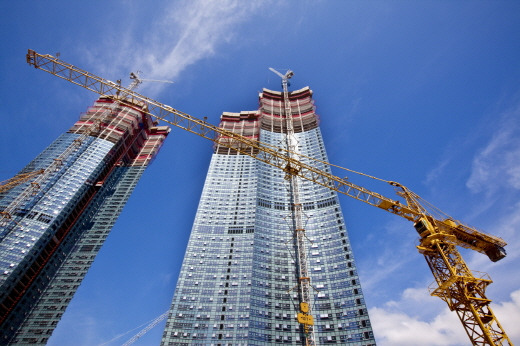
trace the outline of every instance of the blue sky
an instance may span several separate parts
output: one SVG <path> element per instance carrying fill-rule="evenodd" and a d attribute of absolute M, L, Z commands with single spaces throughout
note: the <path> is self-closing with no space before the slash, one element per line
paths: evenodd
<path fill-rule="evenodd" d="M 0 168 L 0 180 L 8 179 L 66 129 L 97 97 L 92 93 L 26 65 L 24 56 L 28 48 L 47 54 L 60 53 L 63 60 L 110 80 L 125 79 L 130 71 L 141 70 L 143 78 L 175 80 L 175 84 L 144 84 L 139 92 L 217 125 L 221 112 L 257 109 L 257 94 L 263 87 L 280 90 L 280 81 L 267 67 L 293 69 L 292 89 L 311 86 L 331 163 L 402 183 L 455 218 L 507 240 L 508 258 L 494 264 L 483 255 L 462 251 L 471 269 L 490 273 L 494 281 L 487 291 L 499 320 L 515 343 L 520 343 L 520 236 L 520 1 L 216 1 L 122 1 L 102 2 L 30 1 L 1 3 L 0 106 L 0 145 L 4 164 Z M 211 142 L 174 129 L 152 166 L 148 169 L 51 339 L 49 345 L 120 345 L 139 331 L 138 327 L 168 309 L 211 155 Z M 468 345 L 462 326 L 438 298 L 429 297 L 427 288 L 433 279 L 422 256 L 414 249 L 418 239 L 411 223 L 343 196 L 341 200 L 378 345 Z M 352 181 L 394 198 L 391 187 L 350 175 Z M 163 323 L 138 340 L 137 345 L 159 344 Z"/>

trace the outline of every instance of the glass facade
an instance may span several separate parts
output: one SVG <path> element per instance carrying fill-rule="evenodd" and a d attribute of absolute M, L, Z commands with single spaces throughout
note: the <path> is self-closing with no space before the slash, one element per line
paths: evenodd
<path fill-rule="evenodd" d="M 221 145 L 216 145 L 211 161 L 162 339 L 162 345 L 230 345 L 305 344 L 303 327 L 296 319 L 299 307 L 297 254 L 292 217 L 293 200 L 289 183 L 283 171 Z M 375 343 L 341 209 L 335 192 L 307 181 L 299 180 L 299 198 L 303 211 L 303 222 L 309 245 L 306 250 L 311 277 L 315 344 L 375 345 Z M 283 114 L 283 94 L 265 89 L 260 95 L 260 110 L 251 112 L 223 113 L 220 126 L 226 129 L 277 147 L 285 146 L 287 136 Z M 303 161 L 328 172 L 328 166 L 306 158 L 302 155 L 328 161 L 312 100 L 312 93 L 308 87 L 289 93 L 298 153 Z"/>
<path fill-rule="evenodd" d="M 146 167 L 156 154 L 169 131 L 168 127 L 157 127 L 143 112 L 139 105 L 119 102 L 109 98 L 100 98 L 68 132 L 62 135 L 21 171 L 28 172 L 40 169 L 46 170 L 36 182 L 21 184 L 0 197 L 0 209 L 3 213 L 0 225 L 0 284 L 1 344 L 45 344 L 74 294 Z"/>

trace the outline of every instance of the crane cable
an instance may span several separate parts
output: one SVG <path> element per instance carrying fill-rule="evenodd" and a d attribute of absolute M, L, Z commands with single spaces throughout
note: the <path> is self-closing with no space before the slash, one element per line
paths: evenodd
<path fill-rule="evenodd" d="M 312 161 L 322 163 L 322 164 L 341 169 L 362 176 L 387 183 L 392 183 L 392 181 L 380 178 L 364 173 L 347 168 L 337 165 L 315 158 L 283 148 L 260 141 L 255 141 L 259 144 L 268 148 L 288 153 L 294 154 Z"/>

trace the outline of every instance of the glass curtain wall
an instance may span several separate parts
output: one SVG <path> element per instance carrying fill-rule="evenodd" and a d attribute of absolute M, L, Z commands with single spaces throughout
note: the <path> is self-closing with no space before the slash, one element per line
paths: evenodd
<path fill-rule="evenodd" d="M 162 345 L 264 345 L 276 343 L 297 345 L 304 343 L 303 328 L 294 318 L 299 311 L 297 262 L 292 215 L 293 201 L 285 173 L 278 169 L 217 144 L 213 154 L 163 336 Z M 314 289 L 312 307 L 315 324 L 316 344 L 338 344 L 375 345 L 374 339 L 342 212 L 335 192 L 307 181 L 300 180 L 298 185 L 303 211 L 303 222 L 308 240 L 307 257 Z M 282 93 L 265 89 L 260 95 L 260 110 L 252 112 L 223 113 L 220 126 L 224 128 L 278 147 L 284 147 L 286 142 Z M 291 109 L 294 122 L 299 154 L 328 161 L 309 87 L 290 93 Z M 301 160 L 328 172 L 328 166 L 302 157 Z"/>
<path fill-rule="evenodd" d="M 87 271 L 147 165 L 152 161 L 169 132 L 170 128 L 156 125 L 143 111 L 142 105 L 103 96 L 84 113 L 69 131 L 62 135 L 23 169 L 22 173 L 43 169 L 44 173 L 34 181 L 21 184 L 0 196 L 0 209 L 2 213 L 0 223 L 0 344 L 45 344 Z"/>

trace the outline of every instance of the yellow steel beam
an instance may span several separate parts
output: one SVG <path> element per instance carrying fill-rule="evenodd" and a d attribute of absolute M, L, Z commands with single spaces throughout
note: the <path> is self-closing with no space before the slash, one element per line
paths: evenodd
<path fill-rule="evenodd" d="M 210 140 L 218 144 L 234 150 L 281 169 L 287 172 L 331 189 L 350 197 L 400 216 L 411 221 L 417 221 L 423 213 L 423 208 L 418 209 L 416 204 L 410 204 L 407 199 L 407 205 L 360 186 L 313 166 L 289 157 L 287 150 L 271 146 L 253 139 L 242 136 L 209 123 L 123 87 L 118 84 L 92 74 L 60 60 L 50 55 L 44 55 L 29 49 L 27 56 L 27 61 L 30 65 L 85 88 L 101 95 L 110 95 L 116 98 L 125 98 L 132 102 L 144 104 L 149 115 L 172 125 Z M 506 243 L 500 238 L 486 234 L 468 226 L 459 223 L 444 225 L 452 233 L 456 235 L 458 245 L 485 253 L 482 247 L 470 245 L 478 238 L 483 245 L 504 247 Z M 395 186 L 401 188 L 414 195 L 411 191 L 402 185 L 394 182 L 389 182 Z"/>
<path fill-rule="evenodd" d="M 0 183 L 0 193 L 2 193 L 7 191 L 18 185 L 31 179 L 38 175 L 42 174 L 45 170 L 38 170 L 33 172 L 23 173 L 19 174 L 5 181 L 1 182 Z"/>
<path fill-rule="evenodd" d="M 29 49 L 27 56 L 27 61 L 30 65 L 64 79 L 101 95 L 110 95 L 118 99 L 125 98 L 134 103 L 142 103 L 150 116 L 234 150 L 281 169 L 287 172 L 331 189 L 350 197 L 400 216 L 411 221 L 417 221 L 426 210 L 418 203 L 413 203 L 419 197 L 401 184 L 393 182 L 391 184 L 402 189 L 405 195 L 412 199 L 405 198 L 408 205 L 406 205 L 343 179 L 325 171 L 290 157 L 287 151 L 232 132 L 218 127 L 197 118 L 123 87 L 119 84 L 99 77 L 60 60 L 50 55 L 43 55 Z M 507 243 L 501 239 L 484 233 L 473 228 L 459 223 L 453 224 L 446 223 L 444 227 L 447 231 L 455 235 L 456 244 L 488 255 L 497 246 L 503 248 Z"/>
<path fill-rule="evenodd" d="M 424 255 L 427 262 L 436 280 L 437 287 L 431 291 L 431 295 L 439 297 L 447 303 L 450 309 L 456 311 L 459 318 L 468 336 L 474 345 L 513 345 L 489 305 L 491 301 L 485 294 L 485 289 L 492 281 L 484 277 L 475 277 L 454 245 L 440 241 L 434 245 L 436 250 Z"/>

